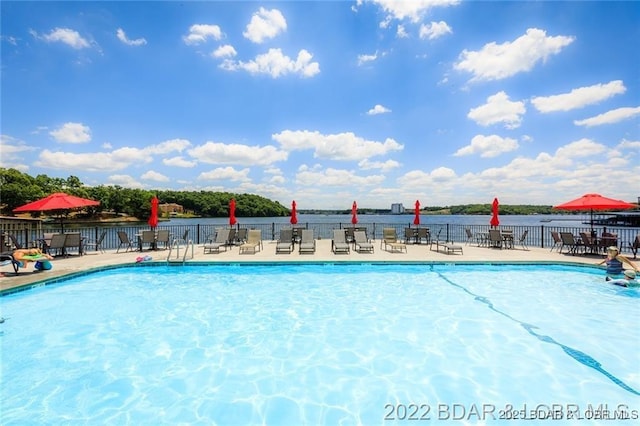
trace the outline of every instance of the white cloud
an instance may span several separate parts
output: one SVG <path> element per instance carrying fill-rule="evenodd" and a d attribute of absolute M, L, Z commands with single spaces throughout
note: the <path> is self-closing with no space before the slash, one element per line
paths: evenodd
<path fill-rule="evenodd" d="M 176 156 L 178 157 L 166 158 L 162 160 L 163 164 L 167 165 L 168 166 L 188 168 L 193 167 L 198 163 L 195 161 L 190 161 L 181 156 Z"/>
<path fill-rule="evenodd" d="M 366 140 L 350 132 L 325 135 L 318 132 L 286 130 L 280 133 L 272 135 L 272 139 L 278 142 L 284 150 L 288 151 L 314 149 L 314 158 L 328 159 L 346 161 L 358 161 L 375 156 L 384 155 L 390 152 L 404 149 L 404 146 L 389 138 L 382 142 Z"/>
<path fill-rule="evenodd" d="M 454 65 L 454 69 L 469 72 L 473 74 L 471 81 L 498 80 L 509 77 L 521 72 L 529 71 L 540 61 L 546 61 L 550 55 L 558 54 L 562 49 L 574 41 L 574 37 L 566 36 L 549 37 L 544 30 L 529 28 L 524 35 L 511 42 L 500 44 L 493 42 L 487 44 L 479 51 L 469 51 L 465 49 L 460 55 L 460 61 Z"/>
<path fill-rule="evenodd" d="M 91 141 L 91 132 L 89 127 L 84 125 L 81 123 L 68 122 L 57 129 L 52 131 L 49 133 L 57 142 L 66 143 L 85 143 Z"/>
<path fill-rule="evenodd" d="M 617 80 L 604 84 L 600 84 L 574 89 L 568 93 L 544 97 L 535 97 L 531 99 L 531 102 L 538 111 L 545 113 L 559 111 L 568 111 L 597 103 L 610 98 L 616 95 L 626 93 L 626 88 L 621 80 Z"/>
<path fill-rule="evenodd" d="M 376 104 L 373 108 L 367 111 L 367 115 L 376 115 L 385 113 L 389 113 L 392 111 L 391 110 L 379 104 Z"/>
<path fill-rule="evenodd" d="M 608 124 L 613 124 L 640 115 L 640 107 L 625 107 L 608 111 L 602 114 L 597 115 L 597 116 L 581 120 L 574 121 L 574 125 L 581 126 L 590 127 Z"/>
<path fill-rule="evenodd" d="M 60 42 L 65 44 L 75 49 L 81 49 L 90 47 L 90 43 L 80 35 L 77 31 L 67 28 L 55 28 L 48 34 L 38 37 L 48 42 Z M 39 36 L 32 30 L 32 34 L 37 37 Z"/>
<path fill-rule="evenodd" d="M 584 138 L 577 141 L 572 142 L 566 145 L 562 146 L 556 150 L 556 158 L 576 158 L 593 156 L 602 154 L 606 151 L 606 147 L 603 145 L 589 139 Z"/>
<path fill-rule="evenodd" d="M 29 169 L 29 165 L 21 164 L 22 158 L 20 154 L 35 151 L 34 147 L 29 146 L 23 141 L 7 135 L 0 135 L 0 167 L 7 168 L 13 168 L 25 173 Z"/>
<path fill-rule="evenodd" d="M 236 144 L 227 144 L 211 142 L 206 142 L 204 145 L 198 146 L 188 151 L 189 154 L 200 162 L 211 164 L 234 164 L 250 166 L 251 165 L 259 165 L 263 166 L 270 165 L 276 162 L 285 161 L 288 157 L 288 153 L 273 146 L 252 146 Z"/>
<path fill-rule="evenodd" d="M 419 32 L 419 37 L 422 39 L 427 39 L 431 40 L 436 39 L 443 36 L 447 34 L 452 34 L 452 30 L 447 23 L 443 21 L 433 22 L 429 24 L 421 24 Z"/>
<path fill-rule="evenodd" d="M 640 153 L 640 141 L 631 141 L 624 139 L 623 139 L 617 147 L 618 148 L 623 150 L 627 150 L 636 151 L 636 153 Z"/>
<path fill-rule="evenodd" d="M 238 61 L 234 61 L 227 59 L 220 65 L 221 68 L 230 71 L 244 70 L 252 74 L 267 74 L 274 78 L 276 78 L 290 74 L 297 74 L 303 77 L 312 77 L 320 72 L 319 62 L 311 62 L 313 56 L 306 50 L 300 50 L 295 61 L 282 53 L 281 49 L 270 48 L 268 53 L 257 55 L 254 60 L 248 62 Z"/>
<path fill-rule="evenodd" d="M 271 39 L 287 29 L 287 24 L 285 19 L 281 12 L 277 9 L 267 10 L 261 6 L 259 10 L 253 15 L 249 24 L 247 25 L 246 30 L 243 34 L 244 37 L 255 43 L 261 43 L 267 39 Z"/>
<path fill-rule="evenodd" d="M 218 47 L 211 55 L 216 58 L 223 58 L 234 57 L 238 54 L 237 53 L 234 47 L 230 45 L 225 45 Z"/>
<path fill-rule="evenodd" d="M 463 156 L 475 154 L 480 154 L 481 157 L 486 158 L 495 157 L 503 153 L 512 151 L 518 148 L 518 143 L 515 139 L 509 138 L 504 138 L 497 135 L 491 135 L 487 136 L 481 135 L 475 135 L 472 139 L 470 144 L 460 149 L 454 153 L 454 156 Z"/>
<path fill-rule="evenodd" d="M 409 35 L 406 30 L 404 25 L 398 25 L 396 34 L 397 38 L 408 38 L 409 36 Z"/>
<path fill-rule="evenodd" d="M 150 170 L 145 173 L 140 177 L 145 180 L 149 180 L 157 182 L 168 182 L 170 179 L 166 176 L 158 172 Z"/>
<path fill-rule="evenodd" d="M 146 39 L 142 38 L 140 38 L 132 40 L 128 38 L 124 30 L 118 27 L 117 32 L 117 38 L 122 42 L 127 45 L 132 46 L 139 46 L 146 45 L 147 43 Z"/>
<path fill-rule="evenodd" d="M 388 15 L 386 19 L 387 23 L 391 19 L 403 20 L 407 19 L 413 22 L 419 22 L 426 13 L 431 9 L 437 7 L 443 7 L 456 5 L 461 2 L 458 0 L 413 0 L 409 1 L 387 0 L 368 0 L 382 8 Z"/>
<path fill-rule="evenodd" d="M 487 103 L 476 108 L 472 108 L 466 116 L 478 124 L 483 126 L 487 126 L 498 123 L 504 123 L 506 128 L 511 129 L 519 127 L 522 120 L 522 116 L 526 111 L 524 102 L 514 102 L 509 100 L 509 97 L 503 90 L 487 98 Z"/>
<path fill-rule="evenodd" d="M 110 175 L 108 178 L 109 184 L 113 185 L 117 185 L 128 188 L 141 189 L 145 187 L 140 181 L 140 180 L 133 177 L 129 175 L 122 175 L 119 174 L 115 175 Z"/>
<path fill-rule="evenodd" d="M 371 55 L 364 54 L 358 55 L 358 64 L 359 66 L 365 64 L 365 63 L 375 61 L 378 57 L 378 52 L 376 51 L 377 52 Z"/>
<path fill-rule="evenodd" d="M 189 29 L 189 34 L 183 37 L 184 43 L 188 45 L 195 45 L 203 43 L 207 41 L 208 39 L 219 40 L 223 37 L 221 29 L 218 25 L 197 24 L 193 24 Z"/>
<path fill-rule="evenodd" d="M 383 175 L 360 176 L 349 170 L 342 170 L 330 168 L 321 171 L 309 170 L 305 170 L 299 171 L 296 175 L 296 183 L 305 186 L 330 187 L 343 186 L 347 187 L 354 186 L 379 186 L 385 179 Z"/>
<path fill-rule="evenodd" d="M 232 167 L 226 167 L 222 168 L 217 168 L 210 171 L 201 173 L 198 177 L 198 180 L 219 181 L 225 180 L 234 181 L 239 181 L 241 182 L 249 180 L 248 175 L 250 169 L 246 168 L 241 170 L 237 170 Z"/>
<path fill-rule="evenodd" d="M 367 160 L 369 159 L 365 159 L 358 162 L 358 167 L 362 170 L 379 169 L 384 172 L 388 172 L 389 171 L 400 167 L 400 163 L 394 160 L 387 160 L 383 162 L 374 162 Z"/>

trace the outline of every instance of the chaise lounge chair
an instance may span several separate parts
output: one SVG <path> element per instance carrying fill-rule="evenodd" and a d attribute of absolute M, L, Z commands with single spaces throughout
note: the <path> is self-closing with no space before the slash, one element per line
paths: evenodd
<path fill-rule="evenodd" d="M 21 262 L 20 262 L 14 258 L 12 253 L 4 253 L 0 254 L 0 266 L 11 265 L 13 269 L 15 274 L 18 275 L 19 269 L 21 265 Z"/>
<path fill-rule="evenodd" d="M 239 249 L 240 254 L 246 253 L 250 253 L 254 254 L 262 249 L 262 245 L 261 230 L 252 229 L 248 231 L 247 242 L 241 245 Z"/>
<path fill-rule="evenodd" d="M 227 243 L 229 235 L 230 229 L 221 229 L 217 231 L 215 238 L 209 238 L 208 242 L 203 245 L 204 253 L 220 253 L 221 249 L 227 250 Z"/>
<path fill-rule="evenodd" d="M 303 229 L 301 232 L 301 239 L 299 245 L 299 254 L 305 253 L 309 253 L 311 254 L 315 253 L 316 247 L 316 241 L 314 235 L 313 229 Z"/>
<path fill-rule="evenodd" d="M 440 234 L 442 230 L 441 228 L 435 238 L 431 241 L 430 250 L 433 250 L 433 245 L 437 246 L 436 247 L 436 251 L 440 252 L 440 248 L 444 249 L 446 254 L 454 254 L 455 252 L 459 252 L 463 255 L 463 248 L 461 245 L 455 244 L 451 242 L 440 240 Z"/>
<path fill-rule="evenodd" d="M 374 245 L 367 237 L 365 231 L 354 231 L 354 250 L 359 253 L 362 252 L 367 252 L 374 253 Z"/>
<path fill-rule="evenodd" d="M 276 254 L 281 253 L 290 253 L 294 250 L 293 237 L 293 230 L 289 228 L 285 229 L 281 229 L 279 238 L 276 244 Z"/>
<path fill-rule="evenodd" d="M 400 241 L 396 232 L 395 228 L 383 228 L 383 237 L 381 241 L 381 247 L 384 247 L 384 251 L 395 252 L 407 252 L 407 245 Z"/>
<path fill-rule="evenodd" d="M 348 243 L 347 243 L 345 231 L 344 229 L 333 229 L 333 237 L 331 245 L 331 249 L 334 254 L 342 253 L 349 254 L 350 252 L 350 247 Z"/>

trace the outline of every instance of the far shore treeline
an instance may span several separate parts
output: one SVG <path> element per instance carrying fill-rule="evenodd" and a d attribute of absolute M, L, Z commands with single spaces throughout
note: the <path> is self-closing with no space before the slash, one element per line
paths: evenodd
<path fill-rule="evenodd" d="M 227 217 L 230 198 L 236 198 L 236 215 L 244 217 L 269 217 L 286 216 L 290 214 L 289 206 L 284 206 L 277 201 L 273 201 L 258 195 L 208 191 L 184 191 L 126 188 L 116 185 L 85 186 L 77 176 L 70 176 L 66 179 L 50 177 L 42 174 L 34 177 L 12 168 L 0 168 L 0 210 L 3 215 L 11 215 L 14 208 L 47 196 L 56 192 L 62 192 L 81 197 L 100 201 L 100 206 L 87 208 L 84 217 L 89 218 L 97 217 L 104 212 L 144 219 L 148 217 L 151 197 L 157 196 L 161 203 L 173 203 L 181 205 L 190 217 Z M 491 203 L 444 206 L 428 206 L 422 209 L 422 214 L 485 215 L 491 214 Z M 500 204 L 500 215 L 558 214 L 563 212 L 553 210 L 552 206 L 520 205 L 504 205 Z M 350 214 L 352 210 L 348 207 L 343 210 L 328 210 L 298 209 L 300 214 Z M 388 209 L 374 209 L 363 206 L 358 209 L 359 214 L 390 214 L 390 205 Z M 413 214 L 413 207 L 405 206 L 407 214 Z M 39 213 L 33 213 L 36 218 Z"/>

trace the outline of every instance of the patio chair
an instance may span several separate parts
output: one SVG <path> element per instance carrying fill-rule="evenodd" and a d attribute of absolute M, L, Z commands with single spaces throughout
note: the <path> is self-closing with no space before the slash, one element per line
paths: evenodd
<path fill-rule="evenodd" d="M 567 252 L 564 254 L 577 254 L 580 250 L 584 250 L 584 244 L 580 241 L 575 238 L 572 233 L 568 232 L 560 232 L 560 237 L 562 241 L 563 247 L 567 246 Z"/>
<path fill-rule="evenodd" d="M 77 250 L 78 255 L 84 255 L 83 248 L 83 238 L 79 232 L 72 233 L 67 233 L 63 249 L 65 257 L 69 255 L 71 250 Z"/>
<path fill-rule="evenodd" d="M 316 247 L 316 241 L 314 235 L 314 231 L 311 229 L 302 229 L 301 232 L 301 239 L 299 245 L 299 254 L 307 253 L 311 254 L 315 253 Z"/>
<path fill-rule="evenodd" d="M 580 239 L 584 247 L 585 251 L 588 249 L 590 253 L 597 253 L 599 249 L 596 239 L 586 232 L 580 232 L 579 235 L 580 235 Z"/>
<path fill-rule="evenodd" d="M 117 254 L 123 246 L 125 246 L 125 252 L 132 251 L 134 250 L 133 245 L 127 233 L 123 231 L 117 231 L 117 233 L 119 240 L 119 245 L 116 251 Z"/>
<path fill-rule="evenodd" d="M 417 231 L 415 228 L 407 227 L 404 231 L 404 240 L 405 244 L 416 243 L 417 243 Z"/>
<path fill-rule="evenodd" d="M 204 254 L 216 252 L 219 253 L 222 249 L 227 250 L 227 245 L 229 234 L 230 229 L 219 229 L 215 236 L 210 236 L 207 240 L 203 246 Z"/>
<path fill-rule="evenodd" d="M 432 239 L 430 245 L 430 250 L 433 250 L 433 245 L 435 244 L 437 253 L 439 252 L 441 247 L 445 252 L 447 254 L 455 254 L 456 252 L 460 252 L 460 254 L 463 254 L 463 247 L 460 245 L 440 239 L 440 233 L 443 231 L 440 229 L 437 234 L 435 239 Z"/>
<path fill-rule="evenodd" d="M 293 238 L 293 230 L 290 228 L 280 229 L 280 234 L 276 244 L 276 254 L 281 253 L 286 253 L 290 254 L 294 249 Z"/>
<path fill-rule="evenodd" d="M 253 229 L 248 231 L 248 235 L 246 243 L 242 244 L 239 249 L 240 254 L 246 253 L 250 253 L 254 254 L 258 251 L 262 250 L 263 247 L 261 235 L 261 230 L 257 229 L 258 230 Z"/>
<path fill-rule="evenodd" d="M 7 248 L 12 249 L 20 249 L 24 248 L 20 242 L 17 239 L 15 235 L 7 233 L 4 233 L 4 236 L 5 244 L 7 244 Z"/>
<path fill-rule="evenodd" d="M 350 247 L 346 239 L 346 234 L 344 229 L 333 229 L 333 238 L 331 244 L 331 249 L 334 254 L 342 253 L 349 254 L 350 252 Z"/>
<path fill-rule="evenodd" d="M 497 248 L 501 248 L 502 250 L 503 244 L 503 239 L 500 230 L 494 229 L 490 229 L 489 232 L 489 239 L 488 241 L 489 247 Z"/>
<path fill-rule="evenodd" d="M 188 237 L 190 230 L 187 228 L 180 237 L 175 237 L 171 243 L 172 248 L 173 247 L 177 244 L 187 246 L 188 242 Z"/>
<path fill-rule="evenodd" d="M 526 243 L 526 239 L 528 235 L 529 230 L 525 230 L 517 242 L 521 247 L 522 245 L 523 250 L 529 250 L 527 245 Z"/>
<path fill-rule="evenodd" d="M 374 253 L 374 245 L 368 237 L 364 231 L 354 231 L 354 250 L 359 253 L 364 252 Z"/>
<path fill-rule="evenodd" d="M 466 243 L 465 245 L 469 245 L 470 242 L 475 239 L 477 242 L 477 239 L 473 233 L 472 232 L 470 228 L 465 228 L 465 233 L 467 238 Z"/>
<path fill-rule="evenodd" d="M 93 248 L 94 251 L 100 251 L 101 253 L 105 253 L 105 251 L 102 246 L 102 244 L 107 233 L 106 229 L 100 235 L 97 240 L 88 240 L 83 244 L 85 253 L 89 248 Z"/>
<path fill-rule="evenodd" d="M 146 244 L 150 250 L 155 248 L 156 240 L 156 235 L 155 231 L 151 230 L 144 230 L 138 237 L 138 247 L 141 252 L 144 248 Z"/>
<path fill-rule="evenodd" d="M 58 255 L 66 255 L 65 249 L 65 245 L 67 237 L 67 234 L 60 233 L 52 235 L 49 245 L 48 250 L 48 254 L 53 255 L 51 256 Z"/>
<path fill-rule="evenodd" d="M 384 251 L 397 252 L 407 252 L 407 247 L 406 243 L 401 242 L 396 232 L 395 228 L 383 228 L 383 237 L 381 241 L 381 247 L 384 247 Z"/>
<path fill-rule="evenodd" d="M 353 227 L 346 227 L 348 228 L 344 228 L 346 241 L 347 243 L 351 243 L 354 242 L 354 236 L 355 228 Z"/>
<path fill-rule="evenodd" d="M 552 251 L 557 248 L 559 252 L 561 252 L 563 247 L 563 243 L 561 238 L 559 232 L 555 231 L 551 231 L 551 235 L 554 242 L 554 243 L 551 248 L 550 251 Z"/>
<path fill-rule="evenodd" d="M 629 246 L 634 256 L 633 258 L 636 259 L 637 253 L 640 248 L 640 234 L 638 234 L 635 238 L 633 242 L 629 242 Z"/>
<path fill-rule="evenodd" d="M 247 241 L 248 232 L 248 228 L 239 228 L 236 233 L 236 234 L 235 238 L 237 243 L 241 245 Z"/>
<path fill-rule="evenodd" d="M 20 266 L 21 266 L 21 262 L 17 260 L 14 258 L 12 253 L 6 252 L 4 253 L 0 253 L 0 266 L 2 266 L 11 265 L 14 271 L 15 275 L 18 275 Z"/>
<path fill-rule="evenodd" d="M 604 250 L 611 246 L 618 246 L 618 237 L 616 233 L 603 232 L 600 241 L 600 247 Z"/>
<path fill-rule="evenodd" d="M 230 228 L 229 230 L 229 234 L 227 242 L 227 245 L 233 246 L 231 245 L 236 245 L 236 236 L 237 232 L 236 228 Z"/>
<path fill-rule="evenodd" d="M 156 248 L 158 248 L 159 244 L 163 244 L 163 248 L 166 249 L 168 248 L 170 237 L 170 233 L 168 229 L 161 229 L 157 231 L 156 240 Z"/>
<path fill-rule="evenodd" d="M 429 228 L 418 228 L 417 230 L 416 243 L 421 245 L 424 241 L 425 244 L 430 244 L 431 239 L 430 230 Z"/>

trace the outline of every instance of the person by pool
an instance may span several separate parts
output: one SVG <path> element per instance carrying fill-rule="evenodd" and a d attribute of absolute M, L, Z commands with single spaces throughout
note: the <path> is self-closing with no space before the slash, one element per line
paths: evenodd
<path fill-rule="evenodd" d="M 12 252 L 13 256 L 15 260 L 19 261 L 22 268 L 26 268 L 28 262 L 32 261 L 36 262 L 45 260 L 48 261 L 54 258 L 48 254 L 42 253 L 41 249 L 33 248 L 31 249 L 17 249 Z"/>
<path fill-rule="evenodd" d="M 624 256 L 619 253 L 619 249 L 615 246 L 611 246 L 607 248 L 607 255 L 605 259 L 598 263 L 598 265 L 606 264 L 606 269 L 607 277 L 612 278 L 621 278 L 624 271 L 623 266 L 625 263 L 631 267 L 635 272 L 638 272 L 638 268 L 628 259 Z"/>
<path fill-rule="evenodd" d="M 633 270 L 625 270 L 623 274 L 624 278 L 622 279 L 616 279 L 614 280 L 608 277 L 607 276 L 607 281 L 612 284 L 617 285 L 624 287 L 640 287 L 640 283 L 636 279 L 636 272 Z"/>

